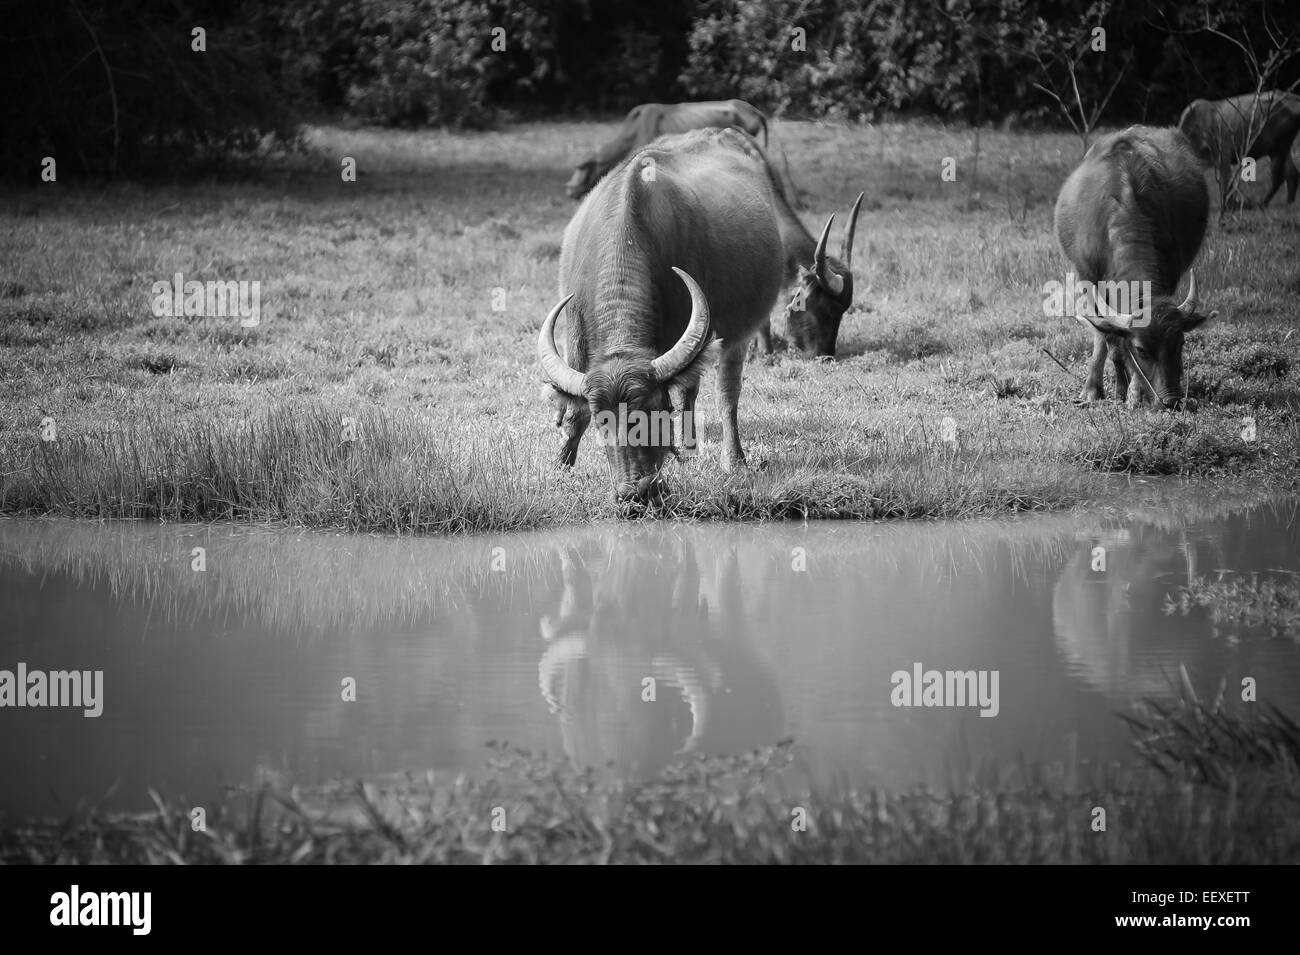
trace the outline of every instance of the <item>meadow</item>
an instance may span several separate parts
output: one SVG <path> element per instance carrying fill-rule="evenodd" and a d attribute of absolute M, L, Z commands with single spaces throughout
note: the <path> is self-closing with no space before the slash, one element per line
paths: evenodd
<path fill-rule="evenodd" d="M 0 194 L 0 512 L 107 518 L 258 521 L 384 531 L 456 533 L 619 519 L 603 457 L 589 437 L 571 474 L 554 467 L 560 439 L 535 358 L 537 328 L 556 299 L 560 234 L 574 209 L 562 185 L 581 155 L 615 131 L 615 123 L 544 122 L 468 134 L 309 127 L 303 154 L 268 157 L 243 173 L 149 183 L 53 183 Z M 1050 230 L 1055 193 L 1083 150 L 1072 134 L 983 130 L 973 130 L 913 122 L 864 126 L 779 122 L 772 128 L 809 206 L 801 215 L 812 232 L 866 191 L 854 256 L 856 299 L 842 326 L 837 361 L 816 363 L 785 351 L 747 363 L 739 425 L 752 470 L 721 473 L 713 379 L 706 376 L 700 406 L 701 453 L 687 464 L 668 464 L 669 494 L 651 516 L 715 519 L 960 517 L 1092 505 L 1124 496 L 1125 475 L 1175 475 L 1215 484 L 1293 487 L 1300 454 L 1300 369 L 1293 360 L 1300 212 L 1281 203 L 1214 220 L 1197 267 L 1205 304 L 1221 319 L 1188 342 L 1186 383 L 1197 410 L 1173 413 L 1076 403 L 1092 338 L 1075 320 L 1044 315 L 1043 286 L 1067 273 Z M 155 317 L 151 286 L 180 272 L 186 280 L 260 280 L 261 324 L 246 329 L 237 317 Z M 341 180 L 342 157 L 356 158 L 357 181 Z M 956 159 L 957 182 L 940 178 L 944 158 Z M 56 441 L 41 440 L 47 418 L 57 427 Z M 944 418 L 955 421 L 955 440 L 944 440 Z"/>

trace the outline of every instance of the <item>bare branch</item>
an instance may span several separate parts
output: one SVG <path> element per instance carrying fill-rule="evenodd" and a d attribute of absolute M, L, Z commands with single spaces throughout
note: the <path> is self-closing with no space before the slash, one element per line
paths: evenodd
<path fill-rule="evenodd" d="M 1131 52 L 1126 58 L 1110 87 L 1094 109 L 1090 127 L 1094 128 L 1117 89 L 1132 62 Z"/>
<path fill-rule="evenodd" d="M 72 8 L 90 35 L 103 67 L 109 88 L 112 112 L 113 148 L 110 164 L 110 171 L 112 175 L 116 175 L 119 152 L 119 109 L 113 72 L 101 45 L 98 36 L 76 1 L 72 0 Z"/>

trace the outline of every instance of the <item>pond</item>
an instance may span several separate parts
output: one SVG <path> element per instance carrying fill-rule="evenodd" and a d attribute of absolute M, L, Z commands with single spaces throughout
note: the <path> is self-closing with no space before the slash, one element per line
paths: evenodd
<path fill-rule="evenodd" d="M 476 771 L 491 739 L 644 776 L 683 752 L 732 753 L 794 737 L 814 771 L 886 788 L 945 783 L 972 770 L 1027 760 L 1132 761 L 1127 730 L 1115 714 L 1141 696 L 1173 697 L 1180 664 L 1200 694 L 1255 678 L 1260 698 L 1300 714 L 1300 645 L 1292 634 L 1214 622 L 1204 609 L 1167 613 L 1166 602 L 1191 575 L 1289 577 L 1300 572 L 1300 501 L 1280 499 L 1223 502 L 1174 493 L 1124 516 L 1051 515 L 996 522 L 691 525 L 643 522 L 462 539 L 376 537 L 249 527 L 116 524 L 10 519 L 0 524 L 0 813 L 58 813 L 105 796 L 107 807 L 147 808 L 149 786 L 197 804 L 216 797 L 226 783 L 301 783 L 409 770 Z M 54 707 L 55 685 L 16 704 L 20 665 L 25 675 L 82 670 L 88 694 L 102 672 L 98 701 Z"/>

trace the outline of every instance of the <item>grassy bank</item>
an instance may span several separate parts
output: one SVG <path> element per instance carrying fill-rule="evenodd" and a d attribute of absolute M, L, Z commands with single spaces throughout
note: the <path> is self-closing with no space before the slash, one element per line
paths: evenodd
<path fill-rule="evenodd" d="M 501 746 L 483 774 L 470 778 L 357 782 L 307 790 L 256 789 L 208 812 L 204 832 L 193 831 L 191 809 L 156 797 L 156 812 L 131 815 L 92 812 L 70 819 L 10 826 L 0 831 L 0 861 L 8 863 L 705 863 L 1293 863 L 1300 858 L 1300 727 L 1275 711 L 1247 716 L 1185 698 L 1179 705 L 1154 704 L 1132 721 L 1138 749 L 1155 768 L 1094 770 L 1083 782 L 1077 767 L 1034 764 L 987 772 L 955 791 L 865 792 L 849 788 L 808 786 L 791 744 L 739 757 L 681 762 L 649 782 L 623 783 Z M 1104 831 L 1094 825 L 1104 809 Z"/>
<path fill-rule="evenodd" d="M 615 517 L 605 462 L 588 442 L 572 475 L 552 468 L 559 441 L 533 358 L 537 327 L 555 300 L 559 236 L 573 209 L 560 188 L 579 151 L 612 132 L 612 124 L 547 123 L 470 136 L 314 129 L 315 155 L 283 162 L 252 181 L 99 186 L 64 181 L 0 199 L 0 511 L 198 520 L 274 521 L 359 529 L 458 532 L 560 525 Z M 1300 460 L 1293 262 L 1300 233 L 1294 207 L 1248 212 L 1211 231 L 1198 268 L 1207 303 L 1224 314 L 1217 326 L 1189 341 L 1186 357 L 1196 413 L 1130 412 L 1115 404 L 1075 407 L 1089 337 L 1075 322 L 1043 317 L 1041 287 L 1065 274 L 1049 229 L 1055 192 L 1080 154 L 1077 139 L 1053 134 L 984 133 L 976 184 L 968 132 L 915 124 L 848 127 L 785 123 L 777 131 L 811 207 L 804 220 L 814 230 L 861 189 L 868 194 L 858 232 L 856 301 L 842 328 L 839 361 L 820 365 L 783 353 L 747 367 L 740 428 L 755 471 L 722 477 L 710 378 L 701 401 L 702 453 L 688 465 L 672 464 L 663 516 L 724 520 L 804 517 L 962 517 L 1086 504 L 1110 496 L 1112 472 L 1186 476 L 1291 486 Z M 187 279 L 261 281 L 261 325 L 244 329 L 237 318 L 154 318 L 150 286 L 179 272 Z M 945 184 L 937 173 L 943 156 L 958 158 L 959 182 Z M 339 156 L 357 157 L 359 181 L 339 182 Z M 39 439 L 44 419 L 56 422 L 57 441 Z M 956 441 L 943 441 L 943 418 L 956 421 Z M 354 441 L 343 437 L 342 419 L 354 419 Z M 1255 421 L 1255 440 L 1241 436 L 1247 416 Z"/>

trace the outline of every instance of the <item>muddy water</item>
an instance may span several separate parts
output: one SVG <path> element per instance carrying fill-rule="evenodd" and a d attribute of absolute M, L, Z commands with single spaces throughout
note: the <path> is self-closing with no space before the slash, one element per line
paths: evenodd
<path fill-rule="evenodd" d="M 1300 573 L 1300 505 L 1290 500 L 1243 505 L 1184 500 L 1113 518 L 1052 516 L 997 523 L 692 526 L 646 523 L 458 540 L 400 539 L 241 528 L 0 520 L 0 671 L 103 671 L 102 714 L 87 718 L 80 707 L 0 707 L 0 812 L 56 812 L 116 787 L 109 806 L 145 807 L 148 785 L 194 801 L 209 800 L 226 784 L 268 779 L 309 784 L 341 775 L 382 774 L 408 769 L 476 770 L 489 740 L 505 740 L 588 764 L 615 763 L 628 773 L 651 773 L 681 752 L 731 753 L 794 736 L 817 769 L 888 787 L 944 782 L 973 768 L 1076 753 L 1080 761 L 1130 761 L 1127 732 L 1114 714 L 1140 695 L 1171 695 L 1170 678 L 1182 663 L 1199 691 L 1256 677 L 1260 697 L 1300 713 L 1300 644 L 1295 635 L 1215 625 L 1204 612 L 1166 615 L 1163 603 L 1190 574 Z M 927 700 L 895 675 L 983 670 L 987 697 L 961 706 L 894 705 Z"/>

